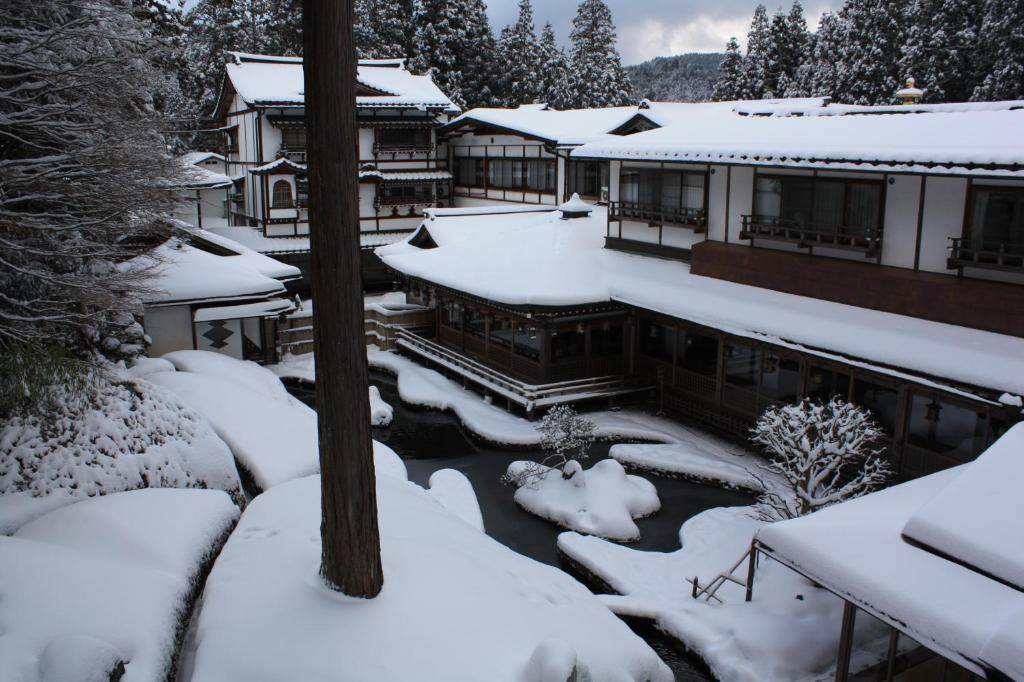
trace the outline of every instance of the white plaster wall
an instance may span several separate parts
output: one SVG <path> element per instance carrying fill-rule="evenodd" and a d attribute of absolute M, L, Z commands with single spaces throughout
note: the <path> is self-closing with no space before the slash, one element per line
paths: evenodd
<path fill-rule="evenodd" d="M 927 186 L 922 234 L 920 260 L 920 269 L 940 273 L 949 273 L 954 272 L 946 269 L 946 261 L 950 237 L 958 237 L 962 235 L 967 188 L 967 180 L 963 178 L 933 177 L 929 178 Z"/>
<path fill-rule="evenodd" d="M 734 166 L 731 172 L 731 182 L 728 231 L 728 241 L 732 243 L 749 244 L 749 242 L 740 240 L 739 235 L 742 225 L 742 215 L 748 215 L 752 212 L 754 168 L 749 166 Z"/>
<path fill-rule="evenodd" d="M 727 167 L 713 167 L 708 177 L 708 205 L 707 209 L 708 219 L 708 231 L 707 238 L 716 241 L 724 241 L 726 225 L 726 210 L 728 181 L 727 179 Z"/>
<path fill-rule="evenodd" d="M 145 307 L 144 312 L 143 324 L 146 334 L 150 336 L 152 342 L 147 352 L 152 357 L 159 357 L 166 353 L 177 350 L 193 350 L 192 327 L 192 313 L 190 305 L 179 305 L 181 306 Z"/>
<path fill-rule="evenodd" d="M 227 344 L 220 348 L 214 347 L 211 340 L 202 335 L 213 328 L 210 322 L 195 322 L 196 349 L 221 353 L 239 359 L 243 358 L 242 345 L 242 331 L 241 320 L 237 319 L 223 320 L 223 329 L 233 332 L 223 343 Z"/>
<path fill-rule="evenodd" d="M 622 166 L 622 161 L 613 160 L 609 162 L 609 201 L 618 201 L 620 197 L 620 174 Z"/>
<path fill-rule="evenodd" d="M 882 264 L 896 267 L 913 268 L 916 246 L 917 223 L 922 176 L 901 175 L 890 177 L 891 182 L 886 184 L 885 213 L 883 227 Z"/>

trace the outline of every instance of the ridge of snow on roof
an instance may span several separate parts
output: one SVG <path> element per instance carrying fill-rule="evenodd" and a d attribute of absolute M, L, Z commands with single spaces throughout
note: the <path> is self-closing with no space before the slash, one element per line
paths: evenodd
<path fill-rule="evenodd" d="M 385 182 L 394 181 L 398 182 L 407 181 L 440 181 L 452 179 L 452 174 L 446 170 L 435 170 L 431 169 L 423 170 L 383 171 L 376 169 L 370 170 L 361 170 L 359 173 L 359 179 L 369 179 L 374 178 L 379 179 Z"/>
<path fill-rule="evenodd" d="M 677 110 L 675 124 L 629 136 L 599 139 L 572 151 L 574 157 L 611 159 L 808 167 L 819 165 L 855 170 L 894 170 L 933 173 L 972 173 L 1024 178 L 1024 102 L 881 107 L 858 107 L 843 105 L 786 108 L 783 104 L 773 108 L 740 105 L 732 108 L 697 105 Z"/>
<path fill-rule="evenodd" d="M 257 272 L 271 278 L 285 280 L 293 279 L 301 277 L 301 269 L 269 257 L 241 243 L 226 236 L 193 226 L 181 223 L 187 231 L 195 235 L 199 238 L 222 248 L 232 251 L 235 255 L 226 257 L 237 263 L 243 263 Z"/>
<path fill-rule="evenodd" d="M 639 110 L 636 106 L 567 110 L 541 109 L 530 105 L 514 109 L 494 108 L 477 108 L 468 111 L 446 125 L 445 129 L 451 129 L 462 123 L 469 121 L 508 129 L 560 145 L 574 145 L 602 138 L 637 114 Z"/>
<path fill-rule="evenodd" d="M 1024 422 L 1013 427 L 991 446 L 959 476 L 934 497 L 911 515 L 903 529 L 904 536 L 927 547 L 1014 586 L 1024 592 L 1024 534 L 1021 529 L 1021 521 L 1024 517 L 1024 500 L 1019 491 L 1019 482 L 1024 476 Z"/>
<path fill-rule="evenodd" d="M 590 217 L 563 221 L 558 211 L 483 214 L 486 208 L 431 211 L 423 225 L 439 248 L 422 250 L 404 241 L 376 250 L 385 263 L 405 274 L 501 304 L 566 306 L 615 301 L 687 320 L 741 336 L 752 337 L 822 355 L 835 354 L 864 361 L 866 367 L 891 374 L 913 373 L 1024 396 L 1024 339 L 937 322 L 810 298 L 694 275 L 684 263 L 605 250 L 606 209 L 597 205 Z M 905 373 L 884 367 L 905 368 Z"/>
<path fill-rule="evenodd" d="M 982 675 L 983 654 L 993 640 L 1024 640 L 1021 632 L 1003 631 L 1024 608 L 1024 593 L 904 541 L 900 533 L 907 519 L 949 484 L 970 471 L 974 464 L 968 464 L 820 510 L 810 515 L 765 526 L 757 534 L 757 539 L 790 565 L 843 598 L 898 623 L 917 641 Z M 1009 656 L 1000 670 L 1011 679 L 1024 678 L 1024 661 L 1018 653 L 1015 661 Z"/>
<path fill-rule="evenodd" d="M 293 105 L 300 106 L 304 104 L 304 83 L 301 57 L 282 57 L 230 52 L 232 59 L 226 66 L 227 75 L 238 94 L 250 105 Z M 388 94 L 357 97 L 357 105 L 361 107 L 406 107 L 435 108 L 456 113 L 458 109 L 427 75 L 413 75 L 406 69 L 402 60 L 360 60 L 357 70 L 357 82 L 365 86 Z"/>
<path fill-rule="evenodd" d="M 182 167 L 181 182 L 175 183 L 182 189 L 212 189 L 229 187 L 233 185 L 233 179 L 227 175 L 205 167 L 196 165 L 208 160 L 213 159 L 223 162 L 225 157 L 212 152 L 189 152 L 179 156 L 176 160 Z"/>

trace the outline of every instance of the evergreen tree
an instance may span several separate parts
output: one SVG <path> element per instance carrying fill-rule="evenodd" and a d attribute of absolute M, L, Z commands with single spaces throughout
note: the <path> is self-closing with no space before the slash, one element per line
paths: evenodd
<path fill-rule="evenodd" d="M 491 106 L 496 106 L 498 94 L 497 75 L 501 67 L 498 57 L 497 45 L 487 15 L 486 6 L 483 0 L 462 0 L 463 11 L 466 25 L 465 41 L 460 50 L 461 69 L 463 74 L 463 95 L 467 108 Z"/>
<path fill-rule="evenodd" d="M 535 102 L 540 93 L 539 72 L 540 48 L 536 38 L 533 20 L 533 12 L 530 0 L 520 0 L 518 19 L 507 32 L 503 32 L 499 51 L 501 58 L 504 86 L 503 94 L 509 106 L 514 106 Z"/>
<path fill-rule="evenodd" d="M 901 77 L 913 76 L 925 92 L 924 102 L 965 101 L 971 97 L 977 79 L 973 63 L 978 46 L 980 19 L 972 3 L 965 0 L 913 0 L 907 9 L 905 39 L 900 61 Z"/>
<path fill-rule="evenodd" d="M 496 45 L 486 15 L 486 8 L 482 0 L 421 0 L 416 15 L 416 55 L 412 66 L 421 71 L 431 70 L 435 82 L 459 107 L 471 107 L 492 104 L 495 98 L 493 90 L 497 63 Z"/>
<path fill-rule="evenodd" d="M 839 15 L 844 23 L 845 39 L 839 51 L 836 94 L 843 101 L 855 104 L 883 104 L 892 102 L 895 93 L 904 80 L 900 73 L 899 57 L 903 46 L 903 18 L 905 14 L 906 0 L 848 0 Z"/>
<path fill-rule="evenodd" d="M 741 55 L 738 42 L 735 37 L 731 37 L 726 46 L 726 53 L 719 67 L 718 77 L 712 97 L 716 101 L 732 101 L 740 98 L 740 81 L 743 69 L 743 59 Z"/>
<path fill-rule="evenodd" d="M 558 100 L 560 96 L 558 89 L 567 81 L 569 68 L 568 59 L 565 53 L 557 43 L 553 28 L 550 23 L 546 23 L 542 31 L 539 46 L 539 100 L 549 103 Z"/>
<path fill-rule="evenodd" d="M 836 98 L 838 86 L 838 69 L 837 58 L 845 40 L 845 26 L 839 17 L 832 13 L 825 13 L 821 18 L 810 48 L 810 58 L 799 67 L 789 90 L 786 96 L 811 96 Z"/>
<path fill-rule="evenodd" d="M 992 101 L 1024 98 L 1024 5 L 1018 0 L 988 0 L 981 27 L 977 54 L 980 65 L 978 84 L 972 93 L 972 99 L 978 101 Z"/>
<path fill-rule="evenodd" d="M 739 99 L 760 99 L 770 96 L 772 45 L 771 30 L 767 12 L 764 5 L 758 5 L 755 10 L 750 29 L 748 33 L 747 52 L 743 62 L 743 69 L 738 90 Z"/>
<path fill-rule="evenodd" d="M 144 26 L 152 41 L 149 51 L 151 63 L 153 67 L 153 80 L 151 87 L 154 108 L 168 119 L 180 119 L 189 117 L 189 106 L 182 95 L 179 79 L 179 74 L 184 70 L 184 29 L 182 13 L 177 9 L 169 6 L 160 0 L 130 0 L 135 16 Z"/>
<path fill-rule="evenodd" d="M 616 34 L 610 10 L 602 0 L 583 0 L 578 8 L 570 36 L 571 44 L 570 75 L 564 91 L 566 100 L 562 105 L 578 108 L 602 107 L 626 105 L 634 101 L 632 87 L 624 70 L 616 46 Z"/>
<path fill-rule="evenodd" d="M 358 57 L 363 58 L 411 58 L 415 53 L 415 31 L 410 31 L 410 23 L 415 14 L 414 2 L 410 0 L 354 0 L 354 22 L 353 33 Z"/>
<path fill-rule="evenodd" d="M 778 57 L 780 64 L 780 77 L 784 74 L 788 83 L 778 83 L 775 88 L 777 96 L 784 96 L 793 88 L 797 73 L 801 65 L 810 58 L 813 44 L 800 1 L 796 0 L 793 4 L 785 22 L 785 40 L 781 42 L 778 52 Z"/>

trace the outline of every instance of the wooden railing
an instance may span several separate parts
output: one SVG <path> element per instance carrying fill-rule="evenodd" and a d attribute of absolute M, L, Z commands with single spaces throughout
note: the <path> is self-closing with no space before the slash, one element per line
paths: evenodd
<path fill-rule="evenodd" d="M 373 154 L 408 154 L 412 155 L 421 153 L 426 154 L 432 153 L 436 146 L 432 143 L 408 144 L 397 144 L 375 143 L 373 149 Z"/>
<path fill-rule="evenodd" d="M 707 221 L 705 211 L 701 209 L 678 207 L 669 207 L 625 201 L 614 201 L 609 203 L 609 221 L 620 221 L 624 219 L 647 221 L 650 227 L 655 227 L 667 224 L 687 226 L 693 228 L 695 232 L 703 232 L 706 228 Z"/>
<path fill-rule="evenodd" d="M 778 216 L 754 215 L 742 215 L 742 226 L 739 238 L 752 240 L 763 239 L 786 242 L 795 244 L 800 248 L 812 249 L 818 247 L 851 250 L 861 252 L 868 258 L 877 257 L 881 252 L 882 233 L 878 228 L 863 228 L 850 226 L 826 227 L 779 217 Z"/>
<path fill-rule="evenodd" d="M 947 262 L 947 268 L 961 271 L 966 267 L 1007 271 L 1011 272 L 1024 273 L 1024 245 L 993 242 L 974 242 L 965 238 L 950 238 L 949 255 Z"/>
<path fill-rule="evenodd" d="M 604 376 L 542 384 L 530 384 L 516 379 L 407 330 L 398 330 L 397 335 L 397 346 L 456 373 L 487 391 L 523 407 L 529 415 L 536 410 L 556 404 L 632 392 L 647 389 L 630 386 L 624 376 Z"/>

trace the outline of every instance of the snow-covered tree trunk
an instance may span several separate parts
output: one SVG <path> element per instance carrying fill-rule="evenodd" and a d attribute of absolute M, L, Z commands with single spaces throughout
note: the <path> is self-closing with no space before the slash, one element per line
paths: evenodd
<path fill-rule="evenodd" d="M 830 505 L 860 496 L 884 486 L 891 476 L 891 470 L 883 458 L 879 445 L 884 435 L 868 410 L 834 397 L 827 404 L 805 400 L 795 405 L 774 406 L 767 409 L 752 430 L 751 441 L 763 449 L 770 462 L 767 469 L 785 482 L 785 489 L 780 491 L 773 485 L 766 485 L 758 503 L 758 512 L 766 521 L 799 517 Z"/>

